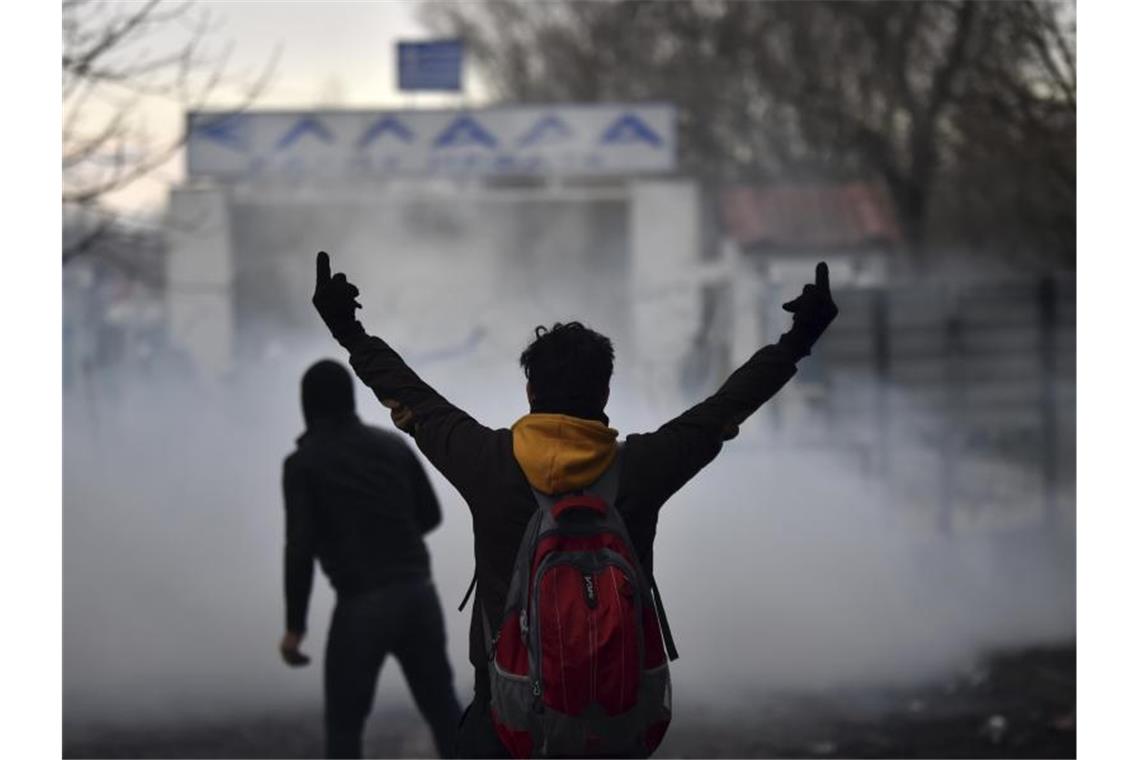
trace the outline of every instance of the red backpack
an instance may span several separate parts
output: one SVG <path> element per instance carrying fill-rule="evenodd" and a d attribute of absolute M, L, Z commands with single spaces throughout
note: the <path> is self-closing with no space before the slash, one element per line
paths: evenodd
<path fill-rule="evenodd" d="M 661 742 L 671 719 L 671 691 L 668 661 L 677 657 L 655 584 L 641 566 L 622 519 L 614 505 L 618 480 L 618 457 L 593 487 L 553 497 L 534 491 L 538 505 L 521 542 L 510 581 L 501 624 L 494 630 L 484 612 L 483 622 L 489 660 L 491 717 L 499 737 L 514 757 L 551 756 L 649 756 Z"/>

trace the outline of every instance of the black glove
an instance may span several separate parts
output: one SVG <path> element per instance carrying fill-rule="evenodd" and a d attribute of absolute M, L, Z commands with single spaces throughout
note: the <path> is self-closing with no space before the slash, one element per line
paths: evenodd
<path fill-rule="evenodd" d="M 358 288 L 349 282 L 343 272 L 330 277 L 330 263 L 328 254 L 322 251 L 317 254 L 316 267 L 316 284 L 312 302 L 334 338 L 344 346 L 351 339 L 364 333 L 363 327 L 355 317 L 355 310 L 362 307 L 356 299 L 359 294 Z"/>
<path fill-rule="evenodd" d="M 797 361 L 810 353 L 811 348 L 838 314 L 838 309 L 831 297 L 828 268 L 826 262 L 818 262 L 816 269 L 816 283 L 805 285 L 801 294 L 793 300 L 783 305 L 783 309 L 793 314 L 793 327 L 780 338 L 779 345 L 791 351 Z"/>

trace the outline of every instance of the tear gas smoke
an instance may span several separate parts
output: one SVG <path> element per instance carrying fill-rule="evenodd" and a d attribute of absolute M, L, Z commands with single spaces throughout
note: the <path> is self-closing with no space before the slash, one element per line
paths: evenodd
<path fill-rule="evenodd" d="M 247 283 L 259 270 L 278 273 L 273 289 L 294 315 L 258 322 L 255 297 L 238 303 L 245 336 L 233 376 L 220 386 L 197 386 L 167 368 L 90 376 L 65 397 L 64 466 L 64 692 L 66 721 L 186 717 L 318 702 L 321 692 L 320 658 L 305 670 L 286 669 L 274 648 L 283 628 L 281 462 L 302 430 L 298 379 L 311 361 L 344 353 L 318 330 L 308 302 L 313 251 L 323 247 L 361 285 L 365 326 L 388 339 L 443 394 L 490 426 L 507 426 L 527 410 L 518 356 L 535 324 L 576 317 L 614 336 L 618 359 L 609 416 L 622 435 L 654 428 L 683 409 L 645 397 L 614 283 L 598 284 L 624 271 L 620 256 L 589 279 L 575 278 L 564 252 L 592 244 L 594 233 L 574 212 L 557 216 L 551 232 L 519 237 L 519 212 L 461 219 L 450 243 L 422 234 L 388 216 L 365 225 L 345 219 L 324 226 L 308 223 L 273 267 L 266 257 L 283 249 L 274 241 L 255 244 L 264 220 L 251 210 L 239 232 Z M 655 552 L 657 574 L 682 657 L 673 668 L 679 721 L 687 704 L 730 705 L 755 692 L 915 681 L 958 666 L 988 647 L 1067 639 L 1075 636 L 1075 575 L 1072 531 L 1037 532 L 1014 543 L 989 535 L 942 540 L 915 514 L 922 509 L 863 473 L 842 453 L 780 448 L 773 439 L 745 434 L 667 504 L 661 515 Z M 428 537 L 435 580 L 445 607 L 449 648 L 461 700 L 470 694 L 471 669 L 467 661 L 467 617 L 455 609 L 473 567 L 470 517 L 457 492 L 429 467 L 444 508 L 444 525 Z M 322 578 L 317 581 L 306 651 L 320 655 L 333 598 Z M 376 701 L 410 700 L 398 668 L 387 664 Z M 364 420 L 390 428 L 385 409 L 358 383 L 356 404 Z M 541 266 L 517 273 L 510 255 L 498 256 L 508 238 L 533 250 Z M 605 250 L 622 250 L 622 229 L 606 233 Z M 661 324 L 658 329 L 691 333 L 692 326 Z M 743 427 L 761 425 L 769 410 L 763 409 Z M 509 236 L 499 228 L 506 217 L 515 227 Z"/>

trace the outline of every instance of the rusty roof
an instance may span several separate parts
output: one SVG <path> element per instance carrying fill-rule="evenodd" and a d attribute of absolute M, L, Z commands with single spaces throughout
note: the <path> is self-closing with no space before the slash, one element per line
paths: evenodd
<path fill-rule="evenodd" d="M 822 247 L 857 247 L 898 243 L 902 239 L 891 201 L 879 186 L 869 182 L 773 183 L 758 185 L 735 185 L 722 189 L 720 197 L 720 216 L 727 234 L 743 247 L 817 248 Z"/>

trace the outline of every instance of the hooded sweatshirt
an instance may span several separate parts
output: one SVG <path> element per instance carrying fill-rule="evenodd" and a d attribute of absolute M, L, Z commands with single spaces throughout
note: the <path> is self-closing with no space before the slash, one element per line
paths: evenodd
<path fill-rule="evenodd" d="M 509 428 L 491 429 L 448 401 L 414 373 L 385 341 L 362 333 L 344 340 L 356 374 L 381 399 L 393 399 L 410 409 L 414 417 L 414 439 L 423 454 L 459 492 L 471 511 L 474 536 L 474 561 L 478 582 L 469 636 L 469 657 L 476 669 L 476 689 L 486 685 L 487 656 L 480 619 L 485 609 L 493 626 L 501 619 L 509 578 L 524 530 L 537 505 L 531 488 L 551 495 L 589 485 L 609 466 L 617 452 L 618 432 L 608 426 L 608 420 L 590 420 L 558 414 L 528 414 Z M 795 373 L 796 353 L 777 343 L 760 349 L 725 381 L 718 391 L 652 432 L 627 436 L 621 448 L 615 508 L 622 514 L 635 550 L 646 571 L 653 573 L 653 545 L 659 511 L 669 498 L 717 455 L 737 426 L 781 388 Z"/>
<path fill-rule="evenodd" d="M 310 368 L 302 379 L 302 406 L 307 431 L 297 439 L 297 448 L 284 462 L 283 482 L 286 512 L 285 583 L 287 630 L 304 632 L 316 559 L 338 595 L 354 595 L 393 584 L 430 578 L 430 562 L 422 536 L 440 523 L 439 503 L 418 458 L 402 436 L 363 424 L 355 413 L 351 374 L 337 362 L 321 361 Z"/>
<path fill-rule="evenodd" d="M 546 494 L 559 494 L 584 488 L 598 480 L 616 457 L 618 432 L 599 421 L 578 418 L 565 415 L 544 413 L 524 415 L 512 428 L 512 451 L 529 484 L 535 489 Z"/>

